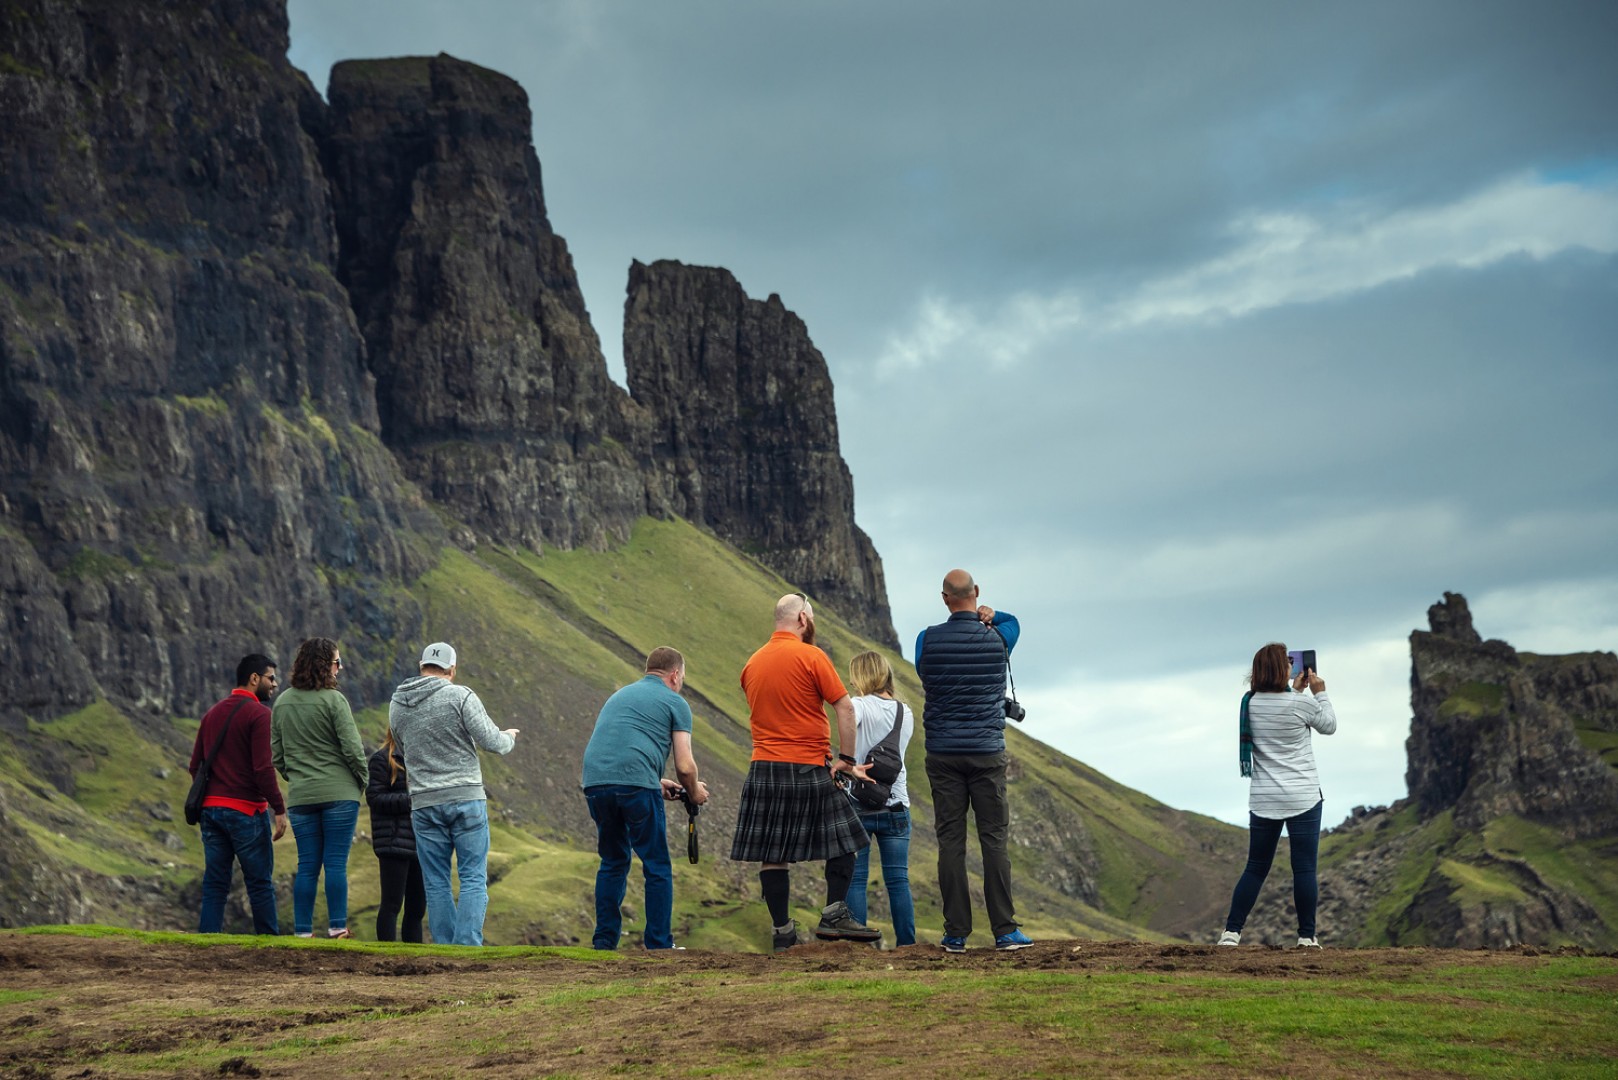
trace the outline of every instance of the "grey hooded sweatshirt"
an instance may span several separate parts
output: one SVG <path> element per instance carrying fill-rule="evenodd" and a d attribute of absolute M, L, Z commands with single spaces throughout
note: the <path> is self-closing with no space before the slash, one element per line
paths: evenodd
<path fill-rule="evenodd" d="M 440 677 L 418 676 L 406 680 L 395 691 L 389 707 L 389 723 L 404 762 L 412 810 L 457 802 L 486 800 L 477 750 L 481 748 L 504 755 L 512 750 L 515 739 L 496 727 L 475 692 Z"/>

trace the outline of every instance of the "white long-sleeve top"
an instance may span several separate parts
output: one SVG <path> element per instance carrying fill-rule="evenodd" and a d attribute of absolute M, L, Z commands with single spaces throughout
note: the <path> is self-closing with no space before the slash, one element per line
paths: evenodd
<path fill-rule="evenodd" d="M 1301 814 L 1323 798 L 1312 745 L 1312 731 L 1331 736 L 1337 729 L 1337 718 L 1326 691 L 1316 695 L 1290 691 L 1253 693 L 1248 709 L 1253 748 L 1249 807 L 1252 814 L 1271 820 L 1281 820 Z"/>
<path fill-rule="evenodd" d="M 855 709 L 856 733 L 855 760 L 863 762 L 872 749 L 891 733 L 897 712 L 897 701 L 876 695 L 864 695 L 851 698 Z M 904 712 L 904 725 L 900 732 L 899 745 L 901 769 L 891 788 L 890 805 L 895 802 L 910 806 L 907 785 L 907 769 L 902 763 L 906 749 L 914 731 L 915 718 L 913 710 L 906 704 Z"/>

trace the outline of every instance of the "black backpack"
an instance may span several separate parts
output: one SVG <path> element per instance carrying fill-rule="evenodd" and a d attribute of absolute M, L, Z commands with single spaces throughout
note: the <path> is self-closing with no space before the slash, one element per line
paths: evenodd
<path fill-rule="evenodd" d="M 904 767 L 899 747 L 905 713 L 903 704 L 895 700 L 896 710 L 894 724 L 889 733 L 871 749 L 864 764 L 869 766 L 869 780 L 852 779 L 849 791 L 852 798 L 863 810 L 878 811 L 885 809 L 891 800 L 892 786 Z"/>

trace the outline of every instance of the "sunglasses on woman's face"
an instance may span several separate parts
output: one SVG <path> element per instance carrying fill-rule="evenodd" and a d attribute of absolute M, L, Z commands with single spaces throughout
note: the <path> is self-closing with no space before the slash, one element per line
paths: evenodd
<path fill-rule="evenodd" d="M 343 663 L 340 657 L 338 658 L 334 658 L 332 664 L 334 668 L 339 670 L 343 667 Z"/>

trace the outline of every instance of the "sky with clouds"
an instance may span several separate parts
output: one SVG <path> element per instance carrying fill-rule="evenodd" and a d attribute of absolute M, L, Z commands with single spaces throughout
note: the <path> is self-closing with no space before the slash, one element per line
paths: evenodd
<path fill-rule="evenodd" d="M 1410 634 L 1446 589 L 1467 594 L 1480 631 L 1530 651 L 1618 650 L 1618 4 L 1594 2 L 1099 3 L 651 0 L 291 0 L 292 59 L 321 89 L 338 59 L 446 52 L 511 75 L 529 92 L 551 223 L 568 241 L 609 365 L 621 382 L 621 307 L 631 259 L 726 266 L 755 298 L 776 293 L 805 320 L 836 382 L 843 452 L 855 477 L 858 519 L 883 555 L 900 640 L 942 617 L 938 580 L 957 564 L 978 576 L 985 601 L 1019 615 L 1025 631 L 1015 662 L 1031 734 L 1175 806 L 1245 823 L 1246 789 L 1236 766 L 1235 710 L 1251 653 L 1269 639 L 1315 649 L 1340 715 L 1339 734 L 1316 742 L 1329 819 L 1404 795 Z"/>

